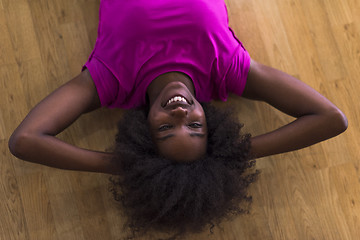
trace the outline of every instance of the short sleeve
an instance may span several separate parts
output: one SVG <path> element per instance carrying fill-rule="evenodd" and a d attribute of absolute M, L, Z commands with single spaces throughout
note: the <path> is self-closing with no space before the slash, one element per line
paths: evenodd
<path fill-rule="evenodd" d="M 95 57 L 91 57 L 83 67 L 83 71 L 86 67 L 88 69 L 93 80 L 101 103 L 101 106 L 106 107 L 113 107 L 112 104 L 117 98 L 119 89 L 119 84 L 116 78 L 106 66 L 99 60 Z"/>
<path fill-rule="evenodd" d="M 245 88 L 246 83 L 249 70 L 250 66 L 251 59 L 249 54 L 244 47 L 240 44 L 233 57 L 225 77 L 226 82 L 226 86 L 227 92 L 236 94 L 237 95 L 241 96 Z"/>

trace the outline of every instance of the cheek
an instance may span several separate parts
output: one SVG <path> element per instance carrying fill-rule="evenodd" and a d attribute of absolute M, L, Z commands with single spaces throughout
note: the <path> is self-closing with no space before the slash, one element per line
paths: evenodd
<path fill-rule="evenodd" d="M 201 119 L 205 124 L 206 122 L 206 117 L 204 111 L 203 112 L 202 108 L 198 109 L 197 109 L 193 111 L 192 116 L 194 118 Z"/>
<path fill-rule="evenodd" d="M 148 118 L 147 119 L 151 134 L 153 134 L 153 132 L 156 127 L 156 114 L 150 110 L 148 116 Z"/>
<path fill-rule="evenodd" d="M 159 112 L 156 108 L 152 107 L 153 108 L 150 108 L 148 115 L 148 120 L 150 123 L 155 122 L 159 114 Z"/>
<path fill-rule="evenodd" d="M 164 113 L 160 112 L 152 111 L 150 109 L 147 120 L 151 129 L 157 129 L 158 126 L 165 121 L 166 121 L 166 117 Z"/>

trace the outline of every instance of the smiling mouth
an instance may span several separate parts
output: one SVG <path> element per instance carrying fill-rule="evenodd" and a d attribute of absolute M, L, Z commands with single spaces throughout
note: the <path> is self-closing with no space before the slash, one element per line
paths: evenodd
<path fill-rule="evenodd" d="M 169 99 L 166 103 L 164 107 L 168 106 L 169 105 L 174 103 L 175 104 L 183 104 L 190 105 L 190 104 L 186 98 L 180 95 L 176 95 L 178 96 L 175 96 Z"/>

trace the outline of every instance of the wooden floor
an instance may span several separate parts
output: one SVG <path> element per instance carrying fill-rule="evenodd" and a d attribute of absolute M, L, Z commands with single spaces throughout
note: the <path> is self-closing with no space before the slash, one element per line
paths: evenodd
<path fill-rule="evenodd" d="M 256 167 L 262 171 L 259 181 L 250 188 L 254 201 L 251 214 L 238 217 L 230 222 L 223 223 L 222 229 L 215 229 L 213 236 L 206 232 L 186 238 L 191 239 L 236 240 L 240 239 L 257 240 L 296 240 L 316 239 L 333 240 L 360 239 L 360 174 L 359 170 L 360 144 L 360 0 L 226 0 L 231 26 L 255 60 L 287 72 L 299 78 L 326 96 L 345 112 L 349 120 L 349 129 L 339 137 L 300 151 L 259 159 Z M 12 156 L 8 151 L 7 142 L 11 133 L 34 105 L 53 90 L 79 73 L 96 41 L 99 0 L 0 0 L 0 236 L 0 240 L 25 239 L 42 239 L 77 240 L 120 239 L 126 235 L 120 228 L 124 220 L 108 190 L 108 175 L 57 170 L 21 161 Z M 59 137 L 64 140 L 82 147 L 100 150 L 111 148 L 115 132 L 115 124 L 123 111 L 102 109 L 84 116 Z M 261 103 L 231 98 L 227 104 L 235 104 L 247 129 L 255 135 L 271 130 L 290 121 L 289 117 Z M 147 235 L 144 240 L 153 239 Z"/>

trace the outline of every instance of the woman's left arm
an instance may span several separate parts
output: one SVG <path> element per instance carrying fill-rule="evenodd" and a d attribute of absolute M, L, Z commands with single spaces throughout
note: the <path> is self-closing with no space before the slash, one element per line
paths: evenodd
<path fill-rule="evenodd" d="M 263 65 L 252 60 L 243 97 L 266 102 L 274 107 L 287 114 L 297 118 L 296 120 L 271 132 L 256 136 L 251 138 L 252 150 L 252 154 L 257 158 L 300 149 L 333 137 L 345 131 L 348 125 L 346 116 L 330 101 L 313 89 L 297 79 L 285 73 Z"/>

